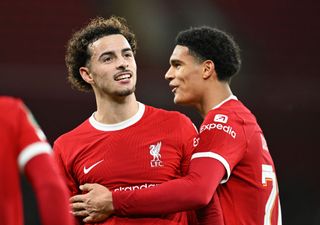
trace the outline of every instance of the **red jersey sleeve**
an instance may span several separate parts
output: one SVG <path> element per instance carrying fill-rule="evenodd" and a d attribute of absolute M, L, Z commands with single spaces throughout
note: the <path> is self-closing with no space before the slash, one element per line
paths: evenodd
<path fill-rule="evenodd" d="M 18 160 L 18 164 L 23 172 L 25 166 L 28 162 L 31 159 L 39 154 L 46 153 L 51 153 L 51 147 L 48 143 L 45 136 L 40 127 L 29 110 L 23 103 L 21 100 L 17 100 L 16 116 L 15 124 L 17 134 L 15 135 L 17 138 L 16 142 L 18 146 L 16 149 L 20 152 L 17 152 Z"/>
<path fill-rule="evenodd" d="M 246 141 L 244 127 L 243 129 L 244 121 L 235 114 L 224 111 L 213 110 L 209 112 L 209 113 L 202 124 L 200 128 L 199 135 L 199 143 L 194 152 L 192 159 L 206 157 L 213 158 L 221 162 L 224 166 L 226 170 L 226 176 L 222 183 L 226 182 L 229 178 L 230 174 L 234 167 L 242 158 L 245 153 L 246 149 Z"/>
<path fill-rule="evenodd" d="M 42 223 L 46 225 L 61 224 L 69 225 L 73 224 L 68 207 L 68 201 L 66 189 L 61 179 L 56 173 L 57 169 L 50 154 L 51 154 L 51 147 L 47 141 L 44 134 L 29 110 L 20 99 L 8 98 L 7 104 L 10 106 L 8 121 L 10 120 L 12 136 L 12 143 L 13 143 L 18 164 L 20 168 L 25 174 L 31 184 L 37 200 Z"/>
<path fill-rule="evenodd" d="M 152 188 L 127 192 L 113 192 L 113 201 L 116 214 L 124 215 L 145 214 L 163 214 L 189 210 L 192 209 L 198 209 L 205 206 L 210 202 L 217 187 L 225 172 L 223 165 L 217 160 L 210 158 L 203 158 L 199 159 L 191 160 L 190 169 L 187 176 L 179 179 L 169 181 Z M 219 207 L 220 207 L 219 202 L 213 202 L 210 205 L 216 209 L 209 212 L 215 213 L 214 214 L 211 219 L 217 224 L 223 224 L 223 219 Z"/>
<path fill-rule="evenodd" d="M 26 175 L 31 184 L 36 195 L 41 218 L 42 224 L 47 225 L 52 225 L 61 224 L 70 225 L 74 224 L 73 218 L 70 213 L 67 189 L 60 176 L 58 175 L 57 168 L 53 161 L 52 157 L 47 154 L 42 154 L 32 158 L 25 168 Z"/>

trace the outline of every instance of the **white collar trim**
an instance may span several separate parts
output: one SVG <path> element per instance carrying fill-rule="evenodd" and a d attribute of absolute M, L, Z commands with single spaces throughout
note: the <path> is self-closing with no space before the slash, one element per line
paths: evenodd
<path fill-rule="evenodd" d="M 124 121 L 118 123 L 112 124 L 106 124 L 98 122 L 94 117 L 94 113 L 95 114 L 94 112 L 89 119 L 90 124 L 96 129 L 102 131 L 115 131 L 119 130 L 124 129 L 134 124 L 139 121 L 142 117 L 145 111 L 145 105 L 139 102 L 138 103 L 138 110 L 136 114 L 130 118 Z"/>
<path fill-rule="evenodd" d="M 213 109 L 217 109 L 218 108 L 225 103 L 230 100 L 238 100 L 238 98 L 234 95 L 230 95 L 229 97 L 225 99 L 217 105 L 212 108 Z"/>

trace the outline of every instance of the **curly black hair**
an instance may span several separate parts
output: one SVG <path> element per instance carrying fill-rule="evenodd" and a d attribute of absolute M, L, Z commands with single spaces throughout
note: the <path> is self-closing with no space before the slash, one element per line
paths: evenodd
<path fill-rule="evenodd" d="M 105 36 L 116 34 L 121 34 L 126 38 L 129 43 L 134 54 L 136 53 L 137 46 L 137 42 L 134 34 L 129 28 L 125 19 L 121 17 L 112 16 L 107 19 L 101 17 L 97 17 L 93 19 L 84 27 L 78 31 L 74 33 L 70 40 L 68 41 L 66 53 L 65 57 L 65 61 L 68 72 L 68 80 L 73 87 L 81 91 L 91 91 L 92 89 L 91 85 L 84 81 L 81 76 L 79 72 L 80 67 L 85 66 L 89 61 L 91 57 L 91 53 L 88 50 L 88 46 L 97 40 Z"/>
<path fill-rule="evenodd" d="M 206 60 L 212 60 L 214 63 L 218 78 L 220 81 L 224 81 L 231 82 L 231 77 L 235 75 L 239 72 L 241 64 L 240 52 L 240 48 L 230 35 L 216 28 L 205 26 L 200 27 L 192 27 L 186 30 L 180 32 L 177 36 L 175 42 L 176 45 L 181 45 L 186 47 L 189 49 L 189 53 L 202 62 Z"/>

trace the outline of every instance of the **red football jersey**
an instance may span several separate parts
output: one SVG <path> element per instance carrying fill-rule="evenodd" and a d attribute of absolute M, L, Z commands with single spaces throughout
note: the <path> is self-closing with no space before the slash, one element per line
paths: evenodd
<path fill-rule="evenodd" d="M 64 171 L 68 186 L 72 195 L 82 193 L 79 189 L 79 185 L 87 183 L 98 183 L 105 186 L 114 191 L 123 191 L 150 188 L 166 181 L 180 177 L 186 174 L 193 149 L 193 141 L 197 134 L 196 130 L 190 119 L 178 112 L 171 112 L 149 106 L 139 103 L 139 110 L 132 118 L 117 124 L 108 125 L 99 123 L 92 116 L 78 127 L 58 138 L 54 145 L 54 152 L 62 171 Z M 175 214 L 157 216 L 141 217 L 123 217 L 113 216 L 106 220 L 103 224 L 173 224 L 187 224 L 186 212 L 173 213 Z"/>
<path fill-rule="evenodd" d="M 38 155 L 44 153 L 51 153 L 51 146 L 46 141 L 46 139 L 43 133 L 33 118 L 32 114 L 27 109 L 24 105 L 21 100 L 9 97 L 0 97 L 0 149 L 0 197 L 1 201 L 0 208 L 0 216 L 1 224 L 12 225 L 18 225 L 23 224 L 23 218 L 22 199 L 20 185 L 20 171 L 23 171 L 29 160 Z"/>
<path fill-rule="evenodd" d="M 224 166 L 227 172 L 225 178 L 217 189 L 226 225 L 277 225 L 281 224 L 281 212 L 278 188 L 274 164 L 268 149 L 267 144 L 262 131 L 253 115 L 235 96 L 231 96 L 209 112 L 200 128 L 199 135 L 199 143 L 191 159 L 206 157 L 214 158 L 220 161 Z"/>

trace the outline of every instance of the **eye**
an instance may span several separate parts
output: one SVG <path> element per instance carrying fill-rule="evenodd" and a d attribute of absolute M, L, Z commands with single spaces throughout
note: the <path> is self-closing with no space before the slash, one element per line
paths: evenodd
<path fill-rule="evenodd" d="M 112 61 L 112 57 L 110 56 L 106 56 L 102 58 L 103 63 L 104 62 L 108 62 Z"/>
<path fill-rule="evenodd" d="M 133 57 L 133 54 L 130 52 L 126 52 L 124 55 L 124 57 L 128 58 Z"/>
<path fill-rule="evenodd" d="M 177 70 L 181 68 L 181 64 L 179 63 L 173 63 L 172 66 L 177 69 Z"/>

